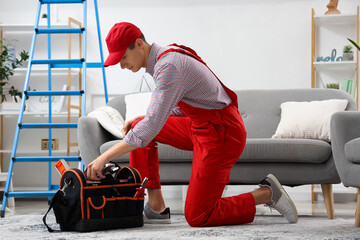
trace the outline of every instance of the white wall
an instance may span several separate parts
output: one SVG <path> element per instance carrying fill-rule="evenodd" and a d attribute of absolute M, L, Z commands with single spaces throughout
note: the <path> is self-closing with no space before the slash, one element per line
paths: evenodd
<path fill-rule="evenodd" d="M 155 42 L 161 45 L 165 45 L 175 42 L 193 47 L 227 86 L 233 89 L 310 88 L 311 28 L 311 7 L 318 14 L 323 14 L 329 1 L 325 0 L 258 0 L 254 1 L 232 0 L 171 0 L 136 0 L 130 1 L 116 0 L 98 0 L 102 38 L 105 39 L 107 33 L 114 23 L 122 21 L 129 21 L 139 26 L 150 43 Z M 0 0 L 0 23 L 15 23 L 34 22 L 37 0 L 24 0 L 10 1 Z M 144 70 L 134 74 L 127 70 L 122 70 L 117 66 L 106 69 L 109 94 L 125 93 L 137 91 Z M 90 60 L 98 60 L 97 40 L 93 1 L 89 1 L 88 8 L 88 55 Z M 93 95 L 102 94 L 101 72 L 97 70 L 88 70 L 88 111 L 104 102 L 91 99 Z M 82 12 L 79 5 L 64 6 L 59 4 L 56 13 L 58 22 L 66 22 L 68 15 L 82 21 Z M 360 0 L 339 1 L 338 9 L 343 13 L 356 13 L 356 6 L 360 4 Z M 336 45 L 338 54 L 347 42 L 345 41 Z M 104 55 L 107 56 L 106 44 L 103 39 Z"/>

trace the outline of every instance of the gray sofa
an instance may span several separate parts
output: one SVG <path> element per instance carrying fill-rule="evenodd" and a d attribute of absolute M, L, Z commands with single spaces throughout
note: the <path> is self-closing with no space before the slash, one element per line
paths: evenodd
<path fill-rule="evenodd" d="M 243 153 L 231 171 L 230 184 L 257 184 L 269 173 L 273 173 L 283 185 L 294 186 L 309 184 L 321 184 L 329 219 L 333 217 L 333 203 L 332 184 L 341 183 L 335 166 L 330 143 L 321 140 L 299 139 L 272 139 L 280 120 L 280 104 L 289 101 L 308 101 L 334 99 L 348 99 L 347 110 L 356 110 L 356 104 L 350 95 L 342 91 L 327 89 L 284 89 L 282 90 L 241 90 L 235 91 L 238 96 L 239 107 L 247 132 L 247 142 Z M 83 117 L 78 120 L 78 138 L 80 153 L 85 165 L 119 141 L 101 127 L 95 118 Z M 188 184 L 191 172 L 192 152 L 176 149 L 172 147 L 159 144 L 160 177 L 162 184 Z M 125 108 L 124 95 L 120 95 L 107 104 L 117 109 L 125 117 Z M 120 157 L 117 161 L 128 163 L 129 154 Z"/>
<path fill-rule="evenodd" d="M 357 203 L 355 221 L 355 226 L 360 228 L 360 195 L 359 191 L 360 185 L 360 112 L 339 112 L 332 115 L 331 122 L 331 134 L 335 137 L 332 142 L 332 149 L 334 157 L 336 167 L 341 180 L 344 186 L 349 187 L 354 187 L 358 188 L 357 195 Z"/>

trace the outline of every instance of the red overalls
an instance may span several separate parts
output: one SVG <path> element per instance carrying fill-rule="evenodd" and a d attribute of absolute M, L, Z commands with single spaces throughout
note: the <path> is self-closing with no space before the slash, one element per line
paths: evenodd
<path fill-rule="evenodd" d="M 159 173 L 159 164 L 157 146 L 157 142 L 170 145 L 176 148 L 193 151 L 193 158 L 192 171 L 185 204 L 185 217 L 190 226 L 210 226 L 247 223 L 252 222 L 256 211 L 254 198 L 250 192 L 236 196 L 221 198 L 225 186 L 229 181 L 230 170 L 242 153 L 246 142 L 246 131 L 237 106 L 237 95 L 219 81 L 233 101 L 230 105 L 222 109 L 209 110 L 193 107 L 181 101 L 177 104 L 188 118 L 182 117 L 170 116 L 161 131 L 146 147 L 136 149 L 130 153 L 130 165 L 140 171 L 141 175 L 149 177 L 148 188 L 161 188 Z M 161 54 L 158 59 L 169 52 L 174 51 L 186 54 L 198 60 L 206 65 L 192 49 L 182 46 L 177 46 L 183 49 L 170 49 Z M 133 127 L 142 119 L 133 122 Z"/>

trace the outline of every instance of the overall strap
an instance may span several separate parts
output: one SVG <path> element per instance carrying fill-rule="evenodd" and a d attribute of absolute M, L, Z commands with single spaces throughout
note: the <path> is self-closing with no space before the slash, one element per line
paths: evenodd
<path fill-rule="evenodd" d="M 158 60 L 166 54 L 170 52 L 178 52 L 189 56 L 194 58 L 204 64 L 210 71 L 218 80 L 225 90 L 231 99 L 233 104 L 237 107 L 238 107 L 237 96 L 233 91 L 226 87 L 216 75 L 207 65 L 197 54 L 194 50 L 190 48 L 183 45 L 179 45 L 175 43 L 168 45 L 170 46 L 174 46 L 179 48 L 171 48 L 167 50 L 160 54 L 157 60 Z"/>
<path fill-rule="evenodd" d="M 190 48 L 183 45 L 179 45 L 175 43 L 168 45 L 171 46 L 179 47 L 178 49 L 172 48 L 169 49 L 165 51 L 161 54 L 160 55 L 157 60 L 158 60 L 166 54 L 170 52 L 177 52 L 185 54 L 190 56 L 196 59 L 202 63 L 207 66 L 207 65 L 194 50 Z M 217 77 L 215 74 L 214 75 Z M 211 69 L 210 70 L 211 72 Z"/>

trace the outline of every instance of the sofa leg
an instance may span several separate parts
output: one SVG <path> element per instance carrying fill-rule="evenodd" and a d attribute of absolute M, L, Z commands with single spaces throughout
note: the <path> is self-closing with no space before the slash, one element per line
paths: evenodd
<path fill-rule="evenodd" d="M 357 203 L 356 207 L 355 222 L 355 227 L 360 227 L 360 190 L 358 187 L 357 189 Z"/>
<path fill-rule="evenodd" d="M 333 193 L 332 184 L 321 184 L 322 191 L 324 198 L 326 208 L 328 217 L 329 219 L 333 219 L 334 217 L 334 202 Z"/>

